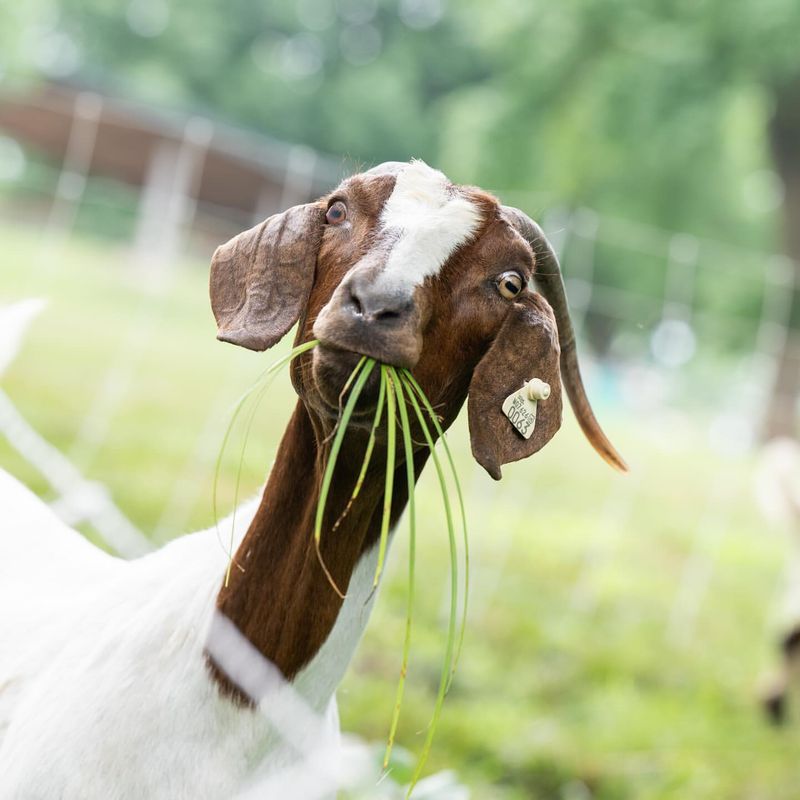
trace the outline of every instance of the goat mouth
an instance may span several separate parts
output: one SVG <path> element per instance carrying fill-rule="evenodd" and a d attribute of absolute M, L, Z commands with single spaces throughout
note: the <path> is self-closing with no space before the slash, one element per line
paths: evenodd
<path fill-rule="evenodd" d="M 399 369 L 413 369 L 418 360 L 418 353 L 412 355 L 403 351 L 395 352 L 395 347 L 391 350 L 383 348 L 379 343 L 368 342 L 363 344 L 340 343 L 320 338 L 320 343 L 315 350 L 318 357 L 324 360 L 338 360 L 341 364 L 342 368 L 347 370 L 348 376 L 362 358 L 369 358 L 381 364 Z"/>
<path fill-rule="evenodd" d="M 313 364 L 313 374 L 316 393 L 321 402 L 318 409 L 330 417 L 339 418 L 351 377 L 354 371 L 364 357 L 361 353 L 320 344 L 314 351 Z M 372 421 L 377 403 L 380 387 L 380 369 L 374 369 L 366 380 L 353 412 L 351 420 L 357 423 Z"/>
<path fill-rule="evenodd" d="M 318 351 L 337 354 L 344 360 L 366 356 L 384 364 L 400 368 L 413 369 L 419 359 L 422 347 L 422 339 L 420 327 L 415 324 L 371 324 L 364 322 L 362 317 L 341 318 L 343 315 L 323 310 L 313 325 L 313 333 L 320 343 Z"/>

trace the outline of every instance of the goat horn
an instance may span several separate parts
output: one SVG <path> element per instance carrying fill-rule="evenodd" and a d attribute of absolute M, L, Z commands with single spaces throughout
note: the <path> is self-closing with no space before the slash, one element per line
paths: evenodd
<path fill-rule="evenodd" d="M 602 430 L 593 412 L 584 387 L 578 363 L 575 336 L 569 312 L 563 279 L 557 256 L 539 225 L 519 209 L 504 205 L 502 209 L 507 220 L 530 243 L 536 258 L 534 280 L 537 287 L 553 309 L 557 325 L 561 352 L 560 367 L 563 383 L 580 427 L 593 447 L 604 460 L 619 471 L 626 472 L 628 468 L 625 462 Z"/>

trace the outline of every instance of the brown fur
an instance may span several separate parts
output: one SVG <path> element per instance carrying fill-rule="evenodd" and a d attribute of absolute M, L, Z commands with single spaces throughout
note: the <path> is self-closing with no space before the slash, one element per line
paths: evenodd
<path fill-rule="evenodd" d="M 396 180 L 390 171 L 350 177 L 327 198 L 291 213 L 311 221 L 323 218 L 329 203 L 341 199 L 348 207 L 346 225 L 323 225 L 306 233 L 268 222 L 254 230 L 261 237 L 266 227 L 282 238 L 253 245 L 253 231 L 242 234 L 248 247 L 226 245 L 212 267 L 212 305 L 230 310 L 216 317 L 224 324 L 246 307 L 248 324 L 258 330 L 258 343 L 271 342 L 285 332 L 288 307 L 299 321 L 297 342 L 305 342 L 324 329 L 323 344 L 292 363 L 292 381 L 300 398 L 285 433 L 260 506 L 235 557 L 229 585 L 221 587 L 216 605 L 289 680 L 313 658 L 331 631 L 343 602 L 322 570 L 313 537 L 313 519 L 342 387 L 363 352 L 388 363 L 410 366 L 447 428 L 452 423 L 470 391 L 470 426 L 476 458 L 497 478 L 501 464 L 529 455 L 551 438 L 561 423 L 561 409 L 556 322 L 547 302 L 527 288 L 512 302 L 498 294 L 496 280 L 505 270 L 516 269 L 526 282 L 533 276 L 534 256 L 530 245 L 503 215 L 497 199 L 477 189 L 462 188 L 483 210 L 483 222 L 473 239 L 453 253 L 438 275 L 416 289 L 408 310 L 380 326 L 353 319 L 347 282 L 375 274 L 393 245 L 392 233 L 378 231 L 378 218 Z M 333 525 L 347 505 L 363 455 L 378 386 L 377 366 L 366 387 L 339 458 L 326 509 L 320 555 L 338 587 L 345 592 L 356 563 L 378 537 L 384 480 L 382 430 L 362 492 L 334 532 Z M 549 381 L 554 393 L 542 405 L 535 435 L 528 443 L 517 434 L 499 410 L 504 397 L 532 376 Z M 399 456 L 392 510 L 393 524 L 407 503 L 402 461 Z M 221 687 L 237 696 L 237 689 L 211 664 Z M 418 475 L 428 456 L 421 448 L 414 457 Z M 278 314 L 273 307 L 279 288 L 284 308 Z M 252 347 L 243 333 L 241 344 Z"/>

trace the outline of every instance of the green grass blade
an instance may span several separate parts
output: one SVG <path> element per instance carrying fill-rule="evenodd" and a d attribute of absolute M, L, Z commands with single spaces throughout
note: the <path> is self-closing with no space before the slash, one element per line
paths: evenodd
<path fill-rule="evenodd" d="M 415 593 L 416 525 L 414 492 L 415 488 L 414 457 L 408 413 L 402 384 L 394 368 L 389 366 L 388 373 L 396 391 L 403 441 L 408 491 L 409 521 L 409 554 L 407 616 L 400 674 L 388 741 L 383 763 L 384 770 L 388 767 L 399 721 L 409 660 L 412 628 L 412 622 Z"/>
<path fill-rule="evenodd" d="M 234 542 L 237 511 L 239 502 L 239 495 L 244 462 L 251 429 L 262 399 L 268 388 L 272 385 L 275 375 L 272 375 L 265 383 L 254 400 L 246 425 L 238 463 L 234 490 L 233 511 L 231 517 L 230 533 L 227 552 L 228 560 L 224 581 L 226 588 L 229 584 L 234 555 Z"/>
<path fill-rule="evenodd" d="M 319 344 L 319 340 L 313 339 L 296 347 L 288 354 L 269 366 L 261 373 L 248 390 L 243 393 L 234 404 L 230 421 L 226 429 L 220 449 L 216 460 L 212 486 L 212 511 L 217 537 L 221 547 L 228 552 L 222 540 L 219 528 L 219 518 L 217 501 L 219 478 L 221 472 L 222 462 L 231 435 L 236 422 L 248 398 L 257 390 L 262 381 L 267 380 L 266 385 L 261 387 L 259 394 L 256 399 L 256 407 L 279 370 L 298 356 L 314 348 Z M 232 522 L 232 532 L 235 525 L 236 502 L 235 501 Z M 236 499 L 238 500 L 238 480 L 237 476 Z"/>
<path fill-rule="evenodd" d="M 339 394 L 338 401 L 338 415 L 336 423 L 331 431 L 322 443 L 324 444 L 331 440 L 337 433 L 341 420 L 343 408 L 343 400 L 353 383 L 357 375 L 362 368 L 368 357 L 362 356 L 352 371 Z"/>
<path fill-rule="evenodd" d="M 351 416 L 355 405 L 367 378 L 373 369 L 375 363 L 371 358 L 368 364 L 363 358 L 356 366 L 353 372 L 360 375 L 336 424 L 336 432 L 332 443 L 321 486 L 315 521 L 314 534 L 316 541 L 320 539 L 325 504 L 329 491 L 336 460 Z"/>
<path fill-rule="evenodd" d="M 366 356 L 362 356 L 351 373 L 344 385 L 339 395 L 339 412 L 341 416 L 343 400 L 347 394 L 361 368 L 362 368 L 368 357 Z"/>
<path fill-rule="evenodd" d="M 362 487 L 375 445 L 377 430 L 379 428 L 386 396 L 386 381 L 382 373 L 382 378 L 380 386 L 375 418 L 371 429 L 367 447 L 362 465 L 352 496 L 353 501 L 357 497 Z"/>
<path fill-rule="evenodd" d="M 470 582 L 470 559 L 467 520 L 463 495 L 454 459 L 446 438 L 433 408 L 420 386 L 409 370 L 403 369 L 403 375 L 411 384 L 422 401 L 436 430 L 438 436 L 443 445 L 448 460 L 457 494 L 462 524 L 462 535 L 464 550 L 464 597 L 460 632 L 450 680 L 451 682 L 461 656 L 467 624 L 468 602 Z"/>
<path fill-rule="evenodd" d="M 319 545 L 321 538 L 323 518 L 334 470 L 343 439 L 356 404 L 363 388 L 376 363 L 372 358 L 361 362 L 355 367 L 359 372 L 342 413 L 337 424 L 336 434 L 332 443 L 321 485 L 316 514 L 314 529 L 314 538 L 320 563 L 333 587 L 341 597 L 344 597 L 322 559 Z"/>
<path fill-rule="evenodd" d="M 409 798 L 418 781 L 428 757 L 451 675 L 455 645 L 457 621 L 458 581 L 458 567 L 457 552 L 452 515 L 444 472 L 435 449 L 435 444 L 427 425 L 410 383 L 406 383 L 407 390 L 406 394 L 413 407 L 432 457 L 440 484 L 446 517 L 450 552 L 451 580 L 451 603 L 445 656 L 443 662 L 439 688 L 436 699 L 433 713 L 424 745 L 410 783 L 407 795 Z"/>
<path fill-rule="evenodd" d="M 382 371 L 378 398 L 375 415 L 371 429 L 361 468 L 352 493 L 345 508 L 331 530 L 335 531 L 338 528 L 342 521 L 346 517 L 359 494 L 364 482 L 376 441 L 377 430 L 380 425 L 385 400 L 386 384 L 384 373 Z"/>
<path fill-rule="evenodd" d="M 385 484 L 378 559 L 373 582 L 373 589 L 377 587 L 383 570 L 389 530 L 391 511 L 396 454 L 396 407 L 395 388 L 387 367 L 381 363 L 382 384 L 386 383 L 387 417 L 387 448 Z"/>

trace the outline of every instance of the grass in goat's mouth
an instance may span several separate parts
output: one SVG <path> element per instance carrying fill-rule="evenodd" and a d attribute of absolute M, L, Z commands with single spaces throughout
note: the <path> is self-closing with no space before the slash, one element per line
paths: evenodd
<path fill-rule="evenodd" d="M 397 439 L 399 427 L 408 493 L 409 547 L 407 613 L 399 679 L 383 767 L 388 767 L 400 716 L 411 649 L 413 613 L 415 596 L 416 528 L 414 449 L 411 427 L 412 413 L 430 453 L 441 490 L 450 554 L 450 609 L 445 650 L 436 700 L 424 743 L 408 791 L 410 796 L 423 770 L 429 754 L 442 708 L 459 659 L 464 639 L 469 581 L 469 555 L 465 508 L 454 461 L 435 411 L 410 371 L 379 363 L 365 356 L 360 359 L 346 382 L 340 397 L 340 413 L 333 433 L 318 500 L 313 535 L 319 561 L 333 589 L 344 600 L 345 595 L 325 565 L 320 548 L 322 537 L 336 531 L 359 496 L 374 453 L 377 435 L 385 415 L 386 435 L 385 478 L 377 562 L 372 589 L 377 587 L 383 571 L 390 530 L 395 471 L 397 463 Z M 359 398 L 367 381 L 377 367 L 380 373 L 379 394 L 360 470 L 345 508 L 328 531 L 323 528 L 325 510 L 340 451 Z M 316 346 L 319 341 L 313 340 L 295 348 L 286 356 L 267 369 L 236 404 L 217 461 L 213 486 L 214 520 L 218 519 L 216 502 L 217 486 L 222 458 L 234 425 L 248 399 L 255 398 L 247 419 L 235 486 L 234 509 L 238 503 L 240 481 L 247 439 L 260 401 L 277 373 L 295 358 Z M 437 439 L 442 442 L 458 500 L 462 531 L 464 574 L 460 625 L 458 617 L 459 591 L 459 554 L 447 476 L 435 447 Z M 232 569 L 235 517 L 234 511 L 227 551 L 229 559 L 226 577 L 226 586 Z"/>

